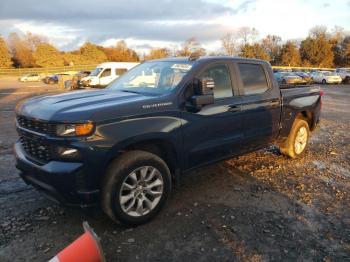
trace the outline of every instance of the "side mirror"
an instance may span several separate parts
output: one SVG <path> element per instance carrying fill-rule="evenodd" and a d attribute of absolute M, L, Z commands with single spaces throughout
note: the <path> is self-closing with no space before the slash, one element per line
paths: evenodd
<path fill-rule="evenodd" d="M 191 97 L 191 103 L 195 106 L 197 107 L 212 104 L 214 103 L 214 93 L 215 83 L 213 79 L 213 78 L 206 77 L 204 78 L 195 78 L 194 81 L 194 89 L 195 95 Z"/>
<path fill-rule="evenodd" d="M 194 81 L 194 90 L 196 95 L 213 95 L 213 91 L 215 86 L 215 82 L 214 82 L 213 78 L 206 77 L 204 78 L 195 78 Z"/>

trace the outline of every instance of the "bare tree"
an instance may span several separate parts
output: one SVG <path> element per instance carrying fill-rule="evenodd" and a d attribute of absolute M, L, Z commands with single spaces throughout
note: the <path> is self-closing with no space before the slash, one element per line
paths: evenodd
<path fill-rule="evenodd" d="M 206 53 L 206 51 L 205 50 L 197 40 L 196 38 L 192 37 L 191 37 L 183 43 L 182 48 L 182 49 L 177 52 L 177 56 L 189 56 L 195 54 L 201 56 L 205 55 Z"/>
<path fill-rule="evenodd" d="M 236 42 L 237 38 L 236 37 L 233 33 L 227 33 L 226 35 L 221 38 L 222 45 L 227 55 L 232 56 L 235 54 Z"/>
<path fill-rule="evenodd" d="M 281 37 L 276 35 L 267 35 L 262 41 L 262 45 L 263 47 L 269 55 L 271 60 L 272 65 L 273 64 L 276 64 L 279 59 L 281 48 L 280 42 L 282 41 Z"/>
<path fill-rule="evenodd" d="M 315 26 L 309 30 L 309 36 L 315 38 L 326 37 L 327 33 L 327 27 L 322 25 L 318 25 L 316 26 Z"/>
<path fill-rule="evenodd" d="M 40 45 L 46 43 L 48 43 L 48 41 L 47 37 L 41 35 L 30 33 L 32 32 L 27 32 L 27 33 L 24 37 L 24 41 L 26 45 L 31 51 L 31 52 L 35 52 L 36 48 Z"/>
<path fill-rule="evenodd" d="M 237 33 L 239 38 L 242 40 L 242 44 L 244 45 L 255 42 L 257 37 L 258 37 L 259 33 L 258 32 L 255 28 L 245 27 L 240 27 Z"/>

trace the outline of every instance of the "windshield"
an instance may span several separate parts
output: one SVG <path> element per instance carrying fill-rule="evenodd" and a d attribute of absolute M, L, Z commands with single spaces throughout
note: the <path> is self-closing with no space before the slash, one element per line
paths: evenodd
<path fill-rule="evenodd" d="M 90 74 L 89 76 L 98 76 L 99 74 L 103 69 L 104 68 L 95 68 Z"/>
<path fill-rule="evenodd" d="M 192 67 L 192 63 L 188 61 L 177 62 L 161 61 L 150 61 L 141 64 L 138 66 L 125 73 L 109 86 L 110 89 L 115 90 L 119 90 L 129 92 L 141 93 L 158 94 L 165 94 L 169 93 L 176 88 L 179 83 Z"/>

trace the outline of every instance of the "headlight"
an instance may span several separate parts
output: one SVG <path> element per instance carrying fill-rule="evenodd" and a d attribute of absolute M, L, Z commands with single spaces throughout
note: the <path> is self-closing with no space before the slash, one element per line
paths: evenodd
<path fill-rule="evenodd" d="M 60 124 L 56 126 L 56 135 L 65 137 L 82 136 L 90 135 L 93 132 L 94 126 L 95 125 L 91 122 L 86 122 L 88 123 L 78 124 Z"/>

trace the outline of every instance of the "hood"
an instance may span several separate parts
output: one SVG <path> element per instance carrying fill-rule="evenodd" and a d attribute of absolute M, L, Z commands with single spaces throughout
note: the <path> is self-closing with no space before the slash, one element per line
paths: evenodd
<path fill-rule="evenodd" d="M 20 104 L 16 108 L 16 114 L 43 120 L 64 122 L 73 121 L 81 121 L 85 120 L 100 121 L 110 118 L 109 113 L 113 112 L 113 117 L 126 116 L 134 113 L 133 111 L 139 110 L 146 101 L 154 99 L 154 96 L 149 96 L 126 92 L 111 90 L 86 90 L 80 91 L 48 96 L 42 96 L 30 99 Z"/>

